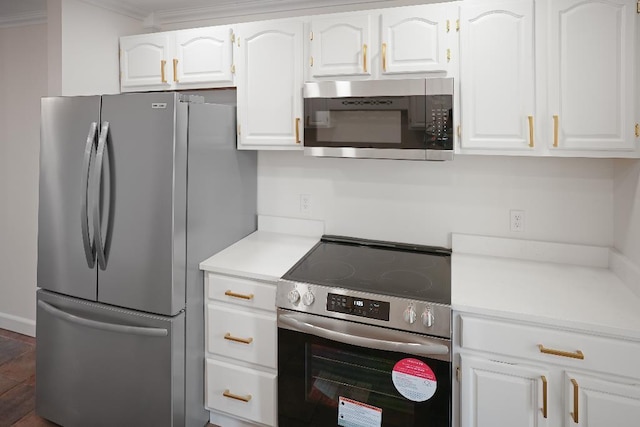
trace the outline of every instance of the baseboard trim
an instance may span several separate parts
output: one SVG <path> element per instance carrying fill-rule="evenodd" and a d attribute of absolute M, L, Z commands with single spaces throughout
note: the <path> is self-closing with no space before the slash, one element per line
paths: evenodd
<path fill-rule="evenodd" d="M 0 312 L 0 328 L 8 330 L 28 336 L 35 337 L 36 331 L 36 322 L 33 320 L 5 313 Z"/>

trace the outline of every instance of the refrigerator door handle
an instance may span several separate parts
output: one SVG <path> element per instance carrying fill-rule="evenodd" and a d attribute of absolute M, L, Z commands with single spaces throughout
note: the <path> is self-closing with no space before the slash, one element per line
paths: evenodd
<path fill-rule="evenodd" d="M 94 185 L 96 185 L 95 194 L 98 196 L 97 201 L 94 205 L 94 236 L 98 263 L 100 268 L 104 271 L 106 268 L 106 261 L 105 248 L 102 236 L 102 224 L 100 212 L 101 206 L 99 194 L 101 183 L 103 166 L 104 154 L 108 137 L 109 129 L 109 122 L 103 121 L 100 133 L 97 150 L 96 159 L 96 166 L 94 180 Z"/>
<path fill-rule="evenodd" d="M 50 314 L 63 320 L 83 326 L 100 330 L 118 333 L 138 335 L 152 337 L 166 337 L 168 334 L 168 330 L 161 328 L 145 327 L 133 326 L 103 322 L 89 319 L 72 314 L 55 307 L 45 301 L 39 300 L 37 305 Z"/>
<path fill-rule="evenodd" d="M 95 143 L 98 124 L 92 121 L 86 142 L 82 170 L 82 188 L 81 223 L 83 246 L 87 263 L 89 268 L 95 267 L 96 257 L 95 245 L 90 235 L 89 226 L 88 200 L 89 188 L 89 173 L 91 156 L 95 147 Z"/>

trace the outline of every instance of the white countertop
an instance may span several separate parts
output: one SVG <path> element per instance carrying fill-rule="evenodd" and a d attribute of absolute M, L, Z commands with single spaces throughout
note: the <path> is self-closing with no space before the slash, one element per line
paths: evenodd
<path fill-rule="evenodd" d="M 640 297 L 613 272 L 607 267 L 511 258 L 491 255 L 457 252 L 454 238 L 452 261 L 452 306 L 454 310 L 543 323 L 548 325 L 583 330 L 591 333 L 612 335 L 640 340 Z M 570 256 L 575 257 L 575 250 Z"/>
<path fill-rule="evenodd" d="M 199 264 L 202 270 L 248 278 L 264 281 L 275 282 L 319 241 L 319 237 L 302 236 L 259 230 Z"/>

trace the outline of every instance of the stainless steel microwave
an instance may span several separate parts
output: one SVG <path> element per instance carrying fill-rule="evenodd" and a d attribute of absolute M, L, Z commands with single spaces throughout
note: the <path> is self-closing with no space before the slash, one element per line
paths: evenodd
<path fill-rule="evenodd" d="M 303 89 L 304 103 L 304 155 L 331 157 L 425 160 L 453 160 L 453 78 L 424 78 L 420 79 L 306 82 Z"/>

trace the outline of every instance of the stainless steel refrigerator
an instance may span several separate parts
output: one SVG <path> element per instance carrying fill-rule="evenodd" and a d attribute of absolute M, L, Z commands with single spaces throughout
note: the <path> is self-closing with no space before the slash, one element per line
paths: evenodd
<path fill-rule="evenodd" d="M 167 92 L 78 97 L 46 98 L 42 100 L 37 284 L 36 413 L 64 427 L 111 426 L 204 426 L 209 419 L 204 407 L 204 336 L 203 277 L 198 267 L 199 262 L 256 230 L 256 153 L 236 150 L 235 106 L 201 103 L 202 98 Z"/>

